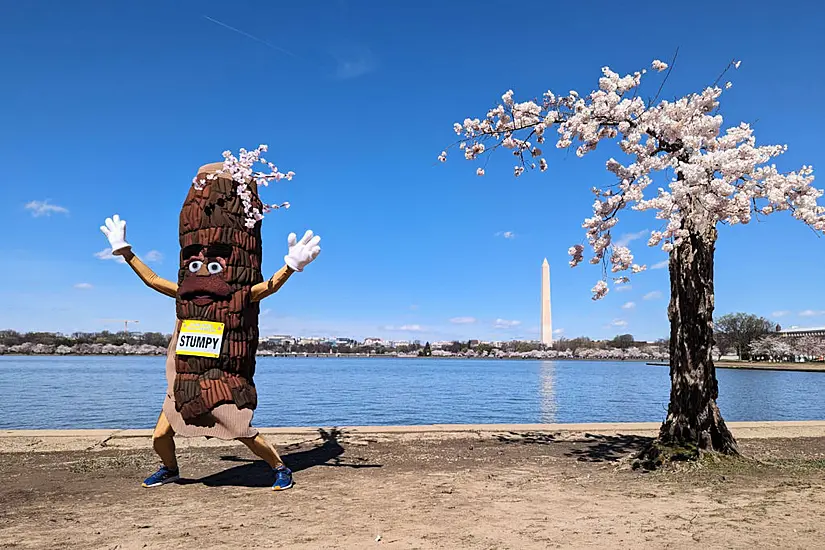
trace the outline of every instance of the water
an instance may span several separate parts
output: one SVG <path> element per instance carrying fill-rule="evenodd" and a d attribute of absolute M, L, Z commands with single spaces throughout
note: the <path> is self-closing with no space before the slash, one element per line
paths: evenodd
<path fill-rule="evenodd" d="M 668 401 L 669 381 L 667 368 L 636 362 L 536 361 L 422 359 L 258 358 L 256 381 L 260 400 L 253 424 L 263 426 L 398 425 L 444 423 L 634 422 L 664 420 Z M 6 357 L 0 358 L 0 429 L 113 428 L 151 428 L 155 424 L 165 392 L 164 357 Z M 719 405 L 726 420 L 825 420 L 825 373 L 740 370 L 717 370 L 720 387 Z"/>

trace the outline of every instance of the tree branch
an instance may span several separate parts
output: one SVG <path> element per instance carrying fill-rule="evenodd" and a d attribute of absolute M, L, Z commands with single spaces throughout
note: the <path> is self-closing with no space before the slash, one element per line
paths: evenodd
<path fill-rule="evenodd" d="M 667 71 L 665 77 L 662 81 L 656 95 L 652 101 L 648 105 L 648 107 L 652 106 L 658 99 L 660 94 L 672 71 L 675 65 L 675 62 L 678 55 L 679 47 L 677 46 L 676 50 Z"/>

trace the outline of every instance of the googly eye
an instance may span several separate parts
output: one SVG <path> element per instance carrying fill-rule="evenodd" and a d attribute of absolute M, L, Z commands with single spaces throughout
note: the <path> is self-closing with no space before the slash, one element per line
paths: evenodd
<path fill-rule="evenodd" d="M 192 261 L 189 265 L 188 268 L 190 272 L 195 273 L 199 271 L 203 265 L 203 262 L 198 260 L 194 260 L 196 261 Z"/>
<path fill-rule="evenodd" d="M 217 274 L 223 271 L 223 266 L 218 262 L 213 261 L 213 262 L 208 263 L 207 268 L 210 274 Z"/>

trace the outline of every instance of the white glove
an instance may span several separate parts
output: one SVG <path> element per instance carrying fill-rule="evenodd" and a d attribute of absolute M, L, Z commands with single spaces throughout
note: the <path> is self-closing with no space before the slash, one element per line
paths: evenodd
<path fill-rule="evenodd" d="M 112 249 L 112 254 L 117 255 L 121 255 L 132 247 L 125 240 L 126 224 L 125 220 L 121 220 L 116 213 L 112 218 L 105 219 L 105 225 L 100 227 L 101 230 L 108 239 Z"/>
<path fill-rule="evenodd" d="M 288 237 L 288 243 L 289 249 L 288 253 L 284 258 L 286 265 L 295 271 L 301 272 L 304 267 L 314 260 L 320 252 L 320 247 L 318 244 L 320 241 L 320 236 L 313 236 L 312 230 L 307 230 L 303 237 L 298 241 L 295 233 L 290 233 Z"/>

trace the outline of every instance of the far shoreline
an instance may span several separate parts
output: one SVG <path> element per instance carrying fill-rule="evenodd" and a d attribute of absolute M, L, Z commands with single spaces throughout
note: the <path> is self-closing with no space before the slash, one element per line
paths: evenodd
<path fill-rule="evenodd" d="M 716 368 L 730 369 L 753 370 L 787 371 L 806 372 L 825 372 L 825 362 L 789 363 L 763 363 L 738 361 L 724 362 L 715 363 Z"/>
<path fill-rule="evenodd" d="M 477 357 L 455 356 L 418 356 L 366 354 L 321 354 L 304 353 L 300 354 L 292 354 L 256 355 L 256 359 L 269 358 L 301 359 L 306 358 L 329 359 L 414 359 L 437 360 L 441 359 L 450 360 L 479 360 L 502 361 L 512 360 L 525 361 L 558 361 L 605 362 L 646 363 L 653 366 L 667 366 L 666 363 L 653 362 L 649 359 L 641 358 L 615 359 L 564 357 L 550 358 L 522 357 Z M 4 357 L 74 357 L 116 357 L 120 358 L 131 357 L 148 357 L 165 358 L 167 354 L 53 354 L 34 354 L 6 353 L 0 355 L 0 360 Z"/>
<path fill-rule="evenodd" d="M 526 357 L 475 357 L 453 356 L 413 356 L 381 354 L 320 354 L 302 353 L 300 354 L 267 354 L 257 355 L 256 359 L 267 358 L 274 358 L 297 359 L 304 358 L 327 359 L 421 359 L 432 360 L 443 359 L 447 360 L 534 361 L 598 362 L 603 363 L 644 363 L 649 366 L 669 367 L 669 363 L 662 361 L 654 361 L 642 358 L 619 358 L 613 359 L 566 357 L 548 358 Z M 718 361 L 713 364 L 717 369 L 757 370 L 799 372 L 825 372 L 825 362 L 791 363 L 766 363 L 742 361 Z M 148 357 L 166 358 L 164 354 L 22 354 L 6 353 L 0 355 L 0 360 L 4 357 L 39 357 L 43 358 L 80 357 Z"/>

